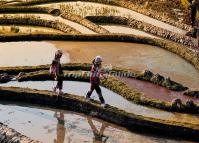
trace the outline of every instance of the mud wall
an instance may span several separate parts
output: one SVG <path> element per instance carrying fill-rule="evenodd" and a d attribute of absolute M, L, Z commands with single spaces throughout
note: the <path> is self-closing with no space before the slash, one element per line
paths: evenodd
<path fill-rule="evenodd" d="M 0 12 L 1 14 L 14 13 L 39 13 L 50 14 L 55 16 L 59 16 L 65 19 L 67 19 L 80 24 L 88 28 L 97 33 L 103 34 L 108 33 L 110 32 L 108 31 L 102 27 L 101 27 L 90 21 L 80 16 L 62 11 L 60 9 L 56 9 L 45 7 L 2 7 L 1 9 L 0 7 Z"/>
<path fill-rule="evenodd" d="M 159 20 L 164 22 L 175 26 L 186 30 L 188 31 L 189 30 L 191 26 L 186 24 L 167 15 L 165 15 L 165 12 L 168 12 L 169 14 L 169 11 L 159 12 L 155 11 L 155 10 L 143 7 L 143 4 L 140 4 L 140 0 L 133 1 L 119 0 L 80 0 L 82 1 L 89 2 L 93 2 L 107 4 L 123 7 L 129 9 L 143 14 L 148 16 Z M 78 0 L 30 0 L 32 1 L 17 3 L 18 4 L 13 4 L 11 5 L 19 6 L 23 6 L 34 5 L 48 3 L 59 2 L 63 2 L 76 1 Z"/>
<path fill-rule="evenodd" d="M 101 85 L 124 97 L 124 98 L 138 104 L 145 105 L 152 107 L 169 111 L 182 112 L 195 113 L 199 113 L 199 105 L 192 103 L 190 105 L 188 101 L 186 104 L 173 102 L 172 103 L 168 102 L 165 102 L 155 99 L 148 98 L 143 96 L 142 93 L 138 92 L 136 89 L 130 88 L 125 84 L 122 82 L 111 76 L 101 80 Z M 39 81 L 52 80 L 52 78 L 49 74 L 48 71 L 35 71 L 37 72 L 24 73 L 20 74 L 20 76 L 16 79 L 20 82 L 23 81 Z M 82 81 L 89 82 L 89 71 L 64 71 L 63 79 L 66 80 L 78 81 Z"/>
<path fill-rule="evenodd" d="M 150 82 L 166 88 L 176 91 L 182 91 L 187 90 L 187 87 L 185 87 L 179 83 L 176 82 L 171 80 L 170 78 L 165 78 L 165 77 L 158 74 L 155 74 L 148 70 L 142 72 L 134 71 L 129 69 L 114 67 L 110 70 L 103 69 L 106 74 L 116 76 L 120 75 L 124 77 L 133 78 Z M 50 66 L 51 65 L 43 65 L 41 66 L 37 66 L 13 67 L 1 67 L 0 70 L 0 74 L 6 73 L 7 74 L 12 75 L 16 75 L 20 73 L 21 72 L 27 73 L 28 72 L 33 72 L 41 70 L 48 70 Z M 63 71 L 64 70 L 81 72 L 82 71 L 90 71 L 91 64 L 87 63 L 71 63 L 67 64 L 62 64 Z"/>
<path fill-rule="evenodd" d="M 90 21 L 84 18 L 83 18 L 80 16 L 72 14 L 66 13 L 63 12 L 61 16 L 62 17 L 66 19 L 68 19 L 75 22 L 80 24 L 96 32 L 96 33 L 103 34 L 109 33 L 109 31 Z"/>
<path fill-rule="evenodd" d="M 8 25 L 24 25 L 41 26 L 51 28 L 62 31 L 62 32 L 70 34 L 79 34 L 80 32 L 73 28 L 63 23 L 55 21 L 45 20 L 35 17 L 31 16 L 26 16 L 24 17 L 1 17 L 0 20 L 0 24 L 3 25 L 7 24 Z"/>
<path fill-rule="evenodd" d="M 1 123 L 0 124 L 0 142 L 3 143 L 41 143 L 41 142 L 33 140 L 19 133 L 13 129 L 12 129 L 5 125 Z"/>
<path fill-rule="evenodd" d="M 0 96 L 1 100 L 12 101 L 17 101 L 29 103 L 34 104 L 38 104 L 43 106 L 47 106 L 55 108 L 55 107 L 59 108 L 87 114 L 116 124 L 124 127 L 130 130 L 135 130 L 133 129 L 142 127 L 142 131 L 146 129 L 155 132 L 165 134 L 173 136 L 179 136 L 184 138 L 188 138 L 194 140 L 198 140 L 199 133 L 199 129 L 194 126 L 190 124 L 190 125 L 182 123 L 172 122 L 164 120 L 149 118 L 132 114 L 133 113 L 128 113 L 124 111 L 111 106 L 105 108 L 101 108 L 98 102 L 86 102 L 85 98 L 74 95 L 66 94 L 58 98 L 56 94 L 52 92 L 35 90 L 24 88 L 18 88 L 10 87 L 12 88 L 4 87 L 0 87 Z"/>

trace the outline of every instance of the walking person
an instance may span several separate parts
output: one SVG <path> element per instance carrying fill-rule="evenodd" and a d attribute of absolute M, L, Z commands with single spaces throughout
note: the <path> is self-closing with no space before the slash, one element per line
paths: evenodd
<path fill-rule="evenodd" d="M 101 106 L 104 107 L 106 106 L 104 98 L 103 98 L 101 89 L 99 85 L 100 85 L 100 77 L 103 75 L 102 70 L 102 57 L 100 56 L 96 56 L 94 60 L 93 61 L 91 68 L 90 75 L 90 84 L 91 82 L 90 92 L 89 90 L 86 96 L 86 99 L 89 100 L 90 100 L 90 98 L 94 90 L 96 90 L 97 93 L 100 101 L 101 102 Z"/>
<path fill-rule="evenodd" d="M 57 81 L 57 84 L 54 88 L 53 86 L 53 90 L 55 93 L 58 88 L 59 92 L 58 90 L 58 95 L 59 95 L 63 94 L 62 90 L 63 86 L 63 72 L 60 62 L 61 56 L 62 58 L 63 52 L 61 50 L 57 50 L 55 54 L 55 56 L 50 67 L 50 74 L 53 78 L 53 79 Z"/>

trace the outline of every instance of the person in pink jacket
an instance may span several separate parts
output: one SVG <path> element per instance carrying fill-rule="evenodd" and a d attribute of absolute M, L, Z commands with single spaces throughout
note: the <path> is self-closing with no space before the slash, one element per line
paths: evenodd
<path fill-rule="evenodd" d="M 57 81 L 57 84 L 54 88 L 53 86 L 53 90 L 55 93 L 57 89 L 59 89 L 58 93 L 59 95 L 63 94 L 62 90 L 63 86 L 63 72 L 60 62 L 61 56 L 62 58 L 63 52 L 61 50 L 57 50 L 55 54 L 55 58 L 54 58 L 50 67 L 50 71 L 49 71 L 52 78 Z"/>
<path fill-rule="evenodd" d="M 96 57 L 93 61 L 93 63 L 91 67 L 90 76 L 90 84 L 91 82 L 90 92 L 89 90 L 86 96 L 87 100 L 90 100 L 90 98 L 94 90 L 96 90 L 97 93 L 102 107 L 105 107 L 106 103 L 105 105 L 105 101 L 102 95 L 102 93 L 101 89 L 99 85 L 100 85 L 100 77 L 103 75 L 102 71 L 101 67 L 102 69 L 102 60 L 101 56 L 96 56 Z"/>

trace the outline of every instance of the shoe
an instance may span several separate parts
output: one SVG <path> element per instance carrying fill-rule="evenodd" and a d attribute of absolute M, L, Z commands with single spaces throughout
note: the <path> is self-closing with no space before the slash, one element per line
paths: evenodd
<path fill-rule="evenodd" d="M 59 90 L 58 95 L 63 95 L 63 91 L 61 90 Z"/>
<path fill-rule="evenodd" d="M 104 103 L 100 105 L 102 106 L 100 107 L 105 108 L 106 106 L 106 104 Z"/>
<path fill-rule="evenodd" d="M 53 87 L 53 92 L 56 92 L 56 87 Z"/>
<path fill-rule="evenodd" d="M 90 97 L 86 97 L 86 101 L 88 102 L 92 100 L 91 99 Z"/>

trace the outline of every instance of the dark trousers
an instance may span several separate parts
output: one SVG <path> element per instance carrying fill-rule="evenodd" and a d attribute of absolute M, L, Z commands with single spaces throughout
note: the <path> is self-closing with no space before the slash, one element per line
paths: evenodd
<path fill-rule="evenodd" d="M 63 86 L 63 78 L 60 76 L 58 76 L 57 79 L 57 83 L 56 88 L 59 88 L 57 89 L 62 90 Z"/>
<path fill-rule="evenodd" d="M 91 83 L 90 91 L 88 91 L 87 96 L 87 98 L 91 98 L 90 97 L 94 90 L 96 90 L 97 93 L 100 101 L 102 104 L 106 102 L 105 101 L 102 95 L 101 88 L 100 89 L 99 84 Z"/>
<path fill-rule="evenodd" d="M 193 28 L 195 23 L 196 18 L 197 10 L 196 6 L 193 6 L 191 10 L 191 20 L 192 24 L 191 22 L 192 26 Z"/>

